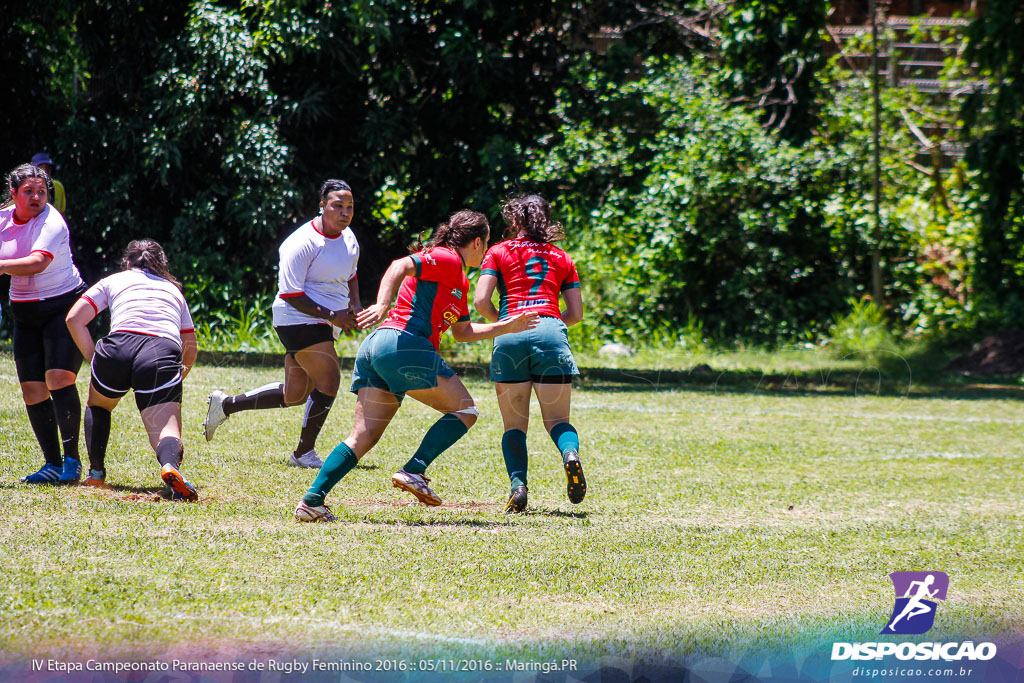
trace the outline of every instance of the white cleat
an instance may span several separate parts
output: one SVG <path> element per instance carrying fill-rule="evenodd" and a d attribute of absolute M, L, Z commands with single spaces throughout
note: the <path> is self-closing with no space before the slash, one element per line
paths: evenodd
<path fill-rule="evenodd" d="M 409 473 L 401 469 L 392 476 L 392 482 L 394 487 L 404 490 L 412 494 L 422 503 L 429 506 L 439 506 L 443 503 L 439 497 L 428 485 L 430 479 L 420 474 Z"/>
<path fill-rule="evenodd" d="M 323 461 L 319 457 L 315 450 L 311 450 L 306 453 L 298 457 L 292 454 L 289 461 L 289 465 L 296 467 L 314 469 L 318 469 L 323 465 Z"/>
<path fill-rule="evenodd" d="M 337 519 L 326 503 L 319 506 L 310 506 L 305 501 L 301 501 L 295 510 L 294 515 L 295 520 L 299 522 L 314 522 L 329 523 L 337 521 Z"/>
<path fill-rule="evenodd" d="M 208 412 L 202 426 L 204 436 L 207 442 L 212 441 L 216 429 L 225 422 L 228 418 L 223 409 L 223 401 L 229 397 L 225 392 L 219 390 L 215 390 L 209 394 L 207 399 L 208 405 Z"/>

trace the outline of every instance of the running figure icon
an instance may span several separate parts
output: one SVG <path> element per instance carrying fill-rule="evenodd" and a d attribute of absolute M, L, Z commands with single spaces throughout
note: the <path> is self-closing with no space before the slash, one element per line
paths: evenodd
<path fill-rule="evenodd" d="M 881 634 L 921 634 L 926 632 L 932 627 L 937 606 L 937 600 L 945 600 L 949 581 L 948 576 L 943 572 L 895 572 L 890 575 L 897 595 L 891 618 Z"/>

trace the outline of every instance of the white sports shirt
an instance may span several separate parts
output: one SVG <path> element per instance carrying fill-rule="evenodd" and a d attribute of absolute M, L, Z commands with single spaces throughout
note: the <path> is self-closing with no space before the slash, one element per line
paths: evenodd
<path fill-rule="evenodd" d="M 317 303 L 331 310 L 340 310 L 348 308 L 350 302 L 348 281 L 356 275 L 359 252 L 359 246 L 352 229 L 346 228 L 337 237 L 328 237 L 315 228 L 314 221 L 302 224 L 280 246 L 279 279 L 278 292 L 272 307 L 274 326 L 305 324 L 329 324 L 324 320 L 298 311 L 285 300 L 290 297 L 304 294 Z M 339 332 L 335 328 L 335 338 Z"/>
<path fill-rule="evenodd" d="M 189 309 L 181 292 L 171 283 L 142 269 L 132 269 L 108 276 L 89 288 L 81 297 L 92 305 L 97 314 L 109 306 L 111 313 L 110 330 L 129 332 L 171 339 L 181 345 L 181 333 L 194 332 L 194 324 Z"/>
<path fill-rule="evenodd" d="M 39 215 L 21 225 L 14 222 L 14 204 L 0 210 L 0 259 L 22 258 L 37 252 L 49 255 L 53 259 L 42 272 L 32 276 L 11 276 L 10 300 L 14 302 L 36 301 L 50 298 L 70 292 L 84 284 L 71 256 L 69 230 L 62 216 L 55 208 L 48 204 Z"/>

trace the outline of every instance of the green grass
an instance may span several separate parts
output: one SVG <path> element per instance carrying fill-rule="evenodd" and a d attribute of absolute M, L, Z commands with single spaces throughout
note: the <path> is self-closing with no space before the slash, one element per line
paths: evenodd
<path fill-rule="evenodd" d="M 283 465 L 299 433 L 300 408 L 234 416 L 208 445 L 198 432 L 209 390 L 241 391 L 280 378 L 279 370 L 197 367 L 185 384 L 185 472 L 202 493 L 198 505 L 161 498 L 158 469 L 131 397 L 117 408 L 107 463 L 112 491 L 24 486 L 15 482 L 41 462 L 17 393 L 11 356 L 1 356 L 0 368 L 10 388 L 0 400 L 0 518 L 0 663 L 40 657 L 260 654 L 428 656 L 606 658 L 740 652 L 779 645 L 826 649 L 834 639 L 874 639 L 893 606 L 889 571 L 919 569 L 947 571 L 951 589 L 929 638 L 1024 633 L 1022 602 L 1024 405 L 1012 392 L 895 388 L 880 395 L 850 386 L 802 390 L 752 383 L 667 386 L 589 383 L 574 393 L 574 413 L 590 487 L 583 505 L 568 504 L 557 456 L 534 411 L 531 447 L 530 511 L 514 518 L 500 514 L 508 489 L 499 448 L 501 425 L 490 384 L 467 382 L 483 413 L 477 426 L 429 471 L 446 506 L 426 509 L 389 484 L 436 414 L 409 399 L 376 449 L 330 495 L 341 523 L 299 526 L 290 515 L 313 474 Z M 324 453 L 347 432 L 354 399 L 345 393 L 335 405 L 319 446 Z"/>

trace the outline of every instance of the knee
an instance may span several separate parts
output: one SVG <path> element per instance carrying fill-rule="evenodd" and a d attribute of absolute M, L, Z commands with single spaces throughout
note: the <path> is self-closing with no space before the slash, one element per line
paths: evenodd
<path fill-rule="evenodd" d="M 340 376 L 324 378 L 316 383 L 317 390 L 322 394 L 330 396 L 336 396 L 340 386 Z"/>
<path fill-rule="evenodd" d="M 45 383 L 39 382 L 21 383 L 21 389 L 24 402 L 28 405 L 33 405 L 45 401 L 50 395 Z"/>
<path fill-rule="evenodd" d="M 470 407 L 456 411 L 453 414 L 461 420 L 466 427 L 468 429 L 472 428 L 477 421 L 479 415 L 479 411 L 475 405 L 471 405 Z"/>

